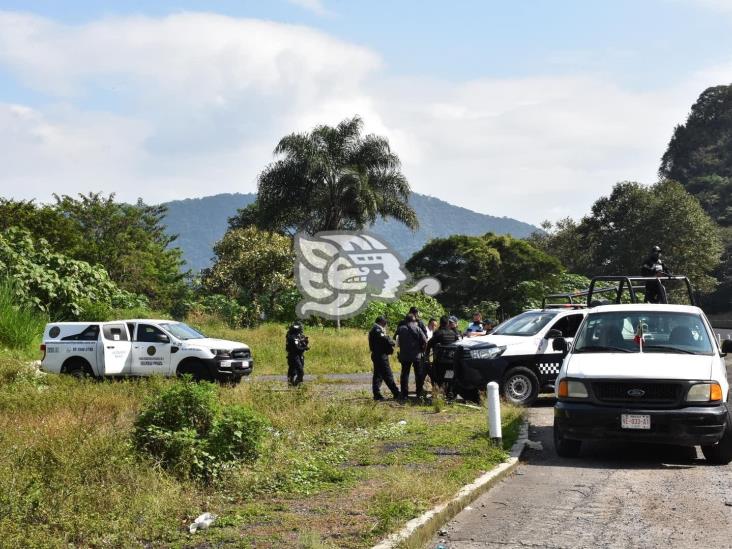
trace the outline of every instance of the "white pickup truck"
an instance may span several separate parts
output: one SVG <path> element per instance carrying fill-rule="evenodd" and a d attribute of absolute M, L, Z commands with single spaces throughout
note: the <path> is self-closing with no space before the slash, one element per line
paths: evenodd
<path fill-rule="evenodd" d="M 64 322 L 50 323 L 45 327 L 43 339 L 41 369 L 51 373 L 64 373 L 78 376 L 113 377 L 162 375 L 167 377 L 188 374 L 199 380 L 238 382 L 251 373 L 253 366 L 250 347 L 242 343 L 209 338 L 182 322 L 167 320 L 133 320 L 98 322 Z"/>

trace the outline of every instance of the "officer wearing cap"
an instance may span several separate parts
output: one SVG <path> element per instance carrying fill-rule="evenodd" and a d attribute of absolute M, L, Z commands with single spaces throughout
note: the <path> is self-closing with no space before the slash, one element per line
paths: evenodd
<path fill-rule="evenodd" d="M 288 384 L 292 386 L 297 386 L 303 382 L 304 374 L 304 352 L 310 349 L 308 337 L 304 335 L 303 325 L 297 321 L 290 326 L 286 335 L 286 347 L 288 367 Z"/>
<path fill-rule="evenodd" d="M 375 323 L 368 334 L 369 349 L 370 349 L 373 366 L 373 372 L 372 385 L 373 397 L 375 401 L 385 400 L 381 393 L 381 387 L 383 381 L 386 384 L 395 399 L 399 399 L 400 393 L 393 376 L 389 361 L 389 355 L 393 354 L 395 345 L 394 340 L 386 333 L 387 320 L 383 315 L 376 318 Z"/>

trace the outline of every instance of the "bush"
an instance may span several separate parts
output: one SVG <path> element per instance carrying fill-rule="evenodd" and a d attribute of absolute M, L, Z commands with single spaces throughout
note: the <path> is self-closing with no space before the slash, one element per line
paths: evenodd
<path fill-rule="evenodd" d="M 215 385 L 205 383 L 195 384 L 189 377 L 167 388 L 149 400 L 135 422 L 134 440 L 138 450 L 159 460 L 162 466 L 183 479 L 194 478 L 208 482 L 217 477 L 223 468 L 241 459 L 256 460 L 267 422 L 250 409 L 239 406 L 233 406 L 222 409 L 218 402 Z"/>
<path fill-rule="evenodd" d="M 447 314 L 444 307 L 434 298 L 419 291 L 418 293 L 403 293 L 398 300 L 392 302 L 374 301 L 370 302 L 365 311 L 354 317 L 343 322 L 343 325 L 365 329 L 369 329 L 373 324 L 376 317 L 382 315 L 388 319 L 389 325 L 395 327 L 408 313 L 411 306 L 416 306 L 420 312 L 420 318 L 426 323 L 429 318 L 433 317 L 438 320 L 440 316 Z"/>
<path fill-rule="evenodd" d="M 17 285 L 8 279 L 0 279 L 0 345 L 14 350 L 29 351 L 42 334 L 48 317 L 37 311 L 25 306 L 19 305 L 18 290 Z"/>

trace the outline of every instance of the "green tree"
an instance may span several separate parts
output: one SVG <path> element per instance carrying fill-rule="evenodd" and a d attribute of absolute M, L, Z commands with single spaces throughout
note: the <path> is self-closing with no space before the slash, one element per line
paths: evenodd
<path fill-rule="evenodd" d="M 274 152 L 280 157 L 265 168 L 259 176 L 257 201 L 243 210 L 229 222 L 233 228 L 253 225 L 265 230 L 290 233 L 302 231 L 312 234 L 327 230 L 356 230 L 372 224 L 379 217 L 396 219 L 415 229 L 418 224 L 415 212 L 407 202 L 411 191 L 407 180 L 400 170 L 399 156 L 392 152 L 386 138 L 374 135 L 362 135 L 363 122 L 358 116 L 332 127 L 323 124 L 308 133 L 289 135 L 281 139 Z"/>
<path fill-rule="evenodd" d="M 559 261 L 525 241 L 506 236 L 499 236 L 490 233 L 479 237 L 457 235 L 446 238 L 433 239 L 407 262 L 407 267 L 416 277 L 433 276 L 439 279 L 442 284 L 442 293 L 437 296 L 438 300 L 452 312 L 468 313 L 479 304 L 491 301 L 499 302 L 502 314 L 514 314 L 520 311 L 526 299 L 526 294 L 520 283 L 527 281 L 537 281 L 548 284 L 564 270 Z"/>
<path fill-rule="evenodd" d="M 202 273 L 202 286 L 205 292 L 211 294 L 222 294 L 243 304 L 257 304 L 269 315 L 277 315 L 278 298 L 294 289 L 293 273 L 294 257 L 291 241 L 288 237 L 275 233 L 262 231 L 253 227 L 247 228 L 229 230 L 214 247 L 215 258 L 213 266 Z"/>
<path fill-rule="evenodd" d="M 654 185 L 646 186 L 633 182 L 617 183 L 609 196 L 602 197 L 595 202 L 589 215 L 583 217 L 579 223 L 565 221 L 557 229 L 533 239 L 545 252 L 554 254 L 574 271 L 587 276 L 623 274 L 639 274 L 641 265 L 653 245 L 660 245 L 673 272 L 687 275 L 699 290 L 711 291 L 717 283 L 711 274 L 718 265 L 722 248 L 718 228 L 695 199 L 678 182 L 662 181 Z"/>
<path fill-rule="evenodd" d="M 707 213 L 722 226 L 732 226 L 732 84 L 707 88 L 699 97 L 693 106 L 685 124 L 676 127 L 662 160 L 659 172 L 663 178 L 678 181 L 692 194 L 698 198 Z"/>

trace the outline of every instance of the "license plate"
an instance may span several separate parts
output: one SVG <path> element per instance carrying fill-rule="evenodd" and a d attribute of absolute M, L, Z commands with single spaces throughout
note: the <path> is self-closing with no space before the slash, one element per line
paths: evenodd
<path fill-rule="evenodd" d="M 621 414 L 621 427 L 624 429 L 629 429 L 650 430 L 651 426 L 651 415 L 633 414 Z"/>
<path fill-rule="evenodd" d="M 447 370 L 445 373 L 444 378 L 447 379 L 453 379 L 454 377 L 454 371 L 452 370 Z"/>

